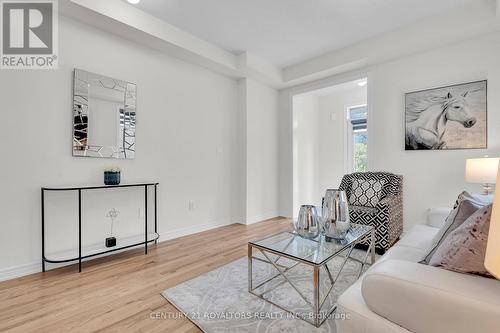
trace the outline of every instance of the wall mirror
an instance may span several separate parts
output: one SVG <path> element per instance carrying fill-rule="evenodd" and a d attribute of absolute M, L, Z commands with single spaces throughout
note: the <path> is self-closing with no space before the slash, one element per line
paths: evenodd
<path fill-rule="evenodd" d="M 73 156 L 108 158 L 133 159 L 135 155 L 136 104 L 136 85 L 131 83 L 77 69 L 74 70 L 73 119 Z"/>

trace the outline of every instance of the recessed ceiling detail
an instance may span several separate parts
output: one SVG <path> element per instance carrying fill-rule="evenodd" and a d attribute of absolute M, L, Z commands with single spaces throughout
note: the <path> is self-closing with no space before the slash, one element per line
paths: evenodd
<path fill-rule="evenodd" d="M 282 68 L 325 53 L 336 50 L 432 16 L 445 15 L 450 11 L 464 5 L 480 1 L 476 0 L 314 0 L 143 0 L 137 7 L 177 27 L 235 54 L 246 51 Z"/>

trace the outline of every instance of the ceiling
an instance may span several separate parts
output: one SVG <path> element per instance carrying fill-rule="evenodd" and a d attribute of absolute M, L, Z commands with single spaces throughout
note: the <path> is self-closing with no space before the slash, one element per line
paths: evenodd
<path fill-rule="evenodd" d="M 358 89 L 363 90 L 361 89 L 367 90 L 367 78 L 358 79 L 338 84 L 328 86 L 328 87 L 318 89 L 307 92 L 303 94 L 309 95 L 313 95 L 317 97 L 322 97 L 343 92 L 350 91 Z"/>
<path fill-rule="evenodd" d="M 136 7 L 181 29 L 235 54 L 246 51 L 280 67 L 285 67 L 331 51 L 337 50 L 364 40 L 432 16 L 444 15 L 449 11 L 478 0 L 142 0 Z"/>

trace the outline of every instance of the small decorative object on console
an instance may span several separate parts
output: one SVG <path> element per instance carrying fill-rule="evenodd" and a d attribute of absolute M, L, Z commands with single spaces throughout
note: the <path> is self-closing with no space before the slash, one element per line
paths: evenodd
<path fill-rule="evenodd" d="M 325 236 L 328 238 L 341 239 L 345 238 L 350 227 L 349 205 L 345 191 L 341 191 L 334 189 L 327 189 L 323 202 L 322 212 L 322 216 L 324 224 L 323 228 Z"/>
<path fill-rule="evenodd" d="M 116 166 L 113 166 L 106 169 L 105 168 L 104 175 L 104 184 L 107 185 L 118 185 L 120 184 L 121 172 L 120 168 Z"/>
<path fill-rule="evenodd" d="M 320 221 L 318 216 L 316 207 L 312 205 L 302 205 L 300 208 L 298 219 L 295 223 L 295 230 L 300 236 L 311 239 L 316 237 L 319 235 L 321 227 L 320 225 Z"/>
<path fill-rule="evenodd" d="M 117 238 L 113 237 L 113 231 L 114 223 L 120 212 L 114 208 L 111 210 L 110 210 L 106 216 L 107 217 L 111 219 L 110 237 L 106 238 L 105 243 L 106 247 L 112 247 L 116 246 L 116 239 Z"/>

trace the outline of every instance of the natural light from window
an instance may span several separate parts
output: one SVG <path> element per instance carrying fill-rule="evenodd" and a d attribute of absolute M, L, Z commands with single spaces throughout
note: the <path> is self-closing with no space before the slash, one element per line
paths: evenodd
<path fill-rule="evenodd" d="M 368 143 L 367 120 L 367 105 L 363 105 L 361 106 L 353 106 L 348 109 L 348 123 L 349 131 L 348 129 L 349 136 L 348 140 L 351 144 L 349 146 L 349 157 L 352 162 L 352 167 L 354 172 L 366 172 L 368 169 Z"/>

